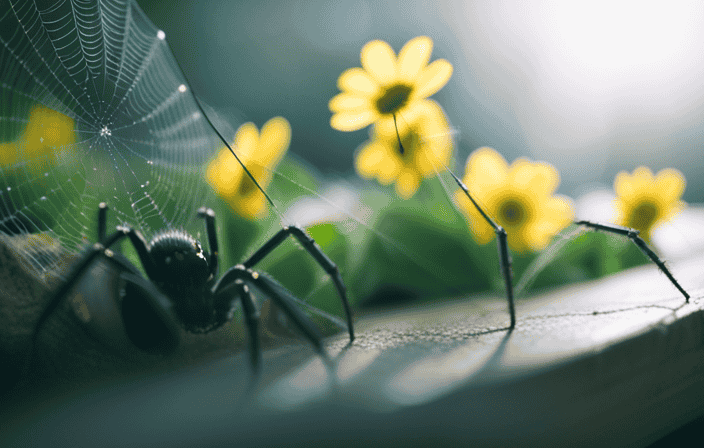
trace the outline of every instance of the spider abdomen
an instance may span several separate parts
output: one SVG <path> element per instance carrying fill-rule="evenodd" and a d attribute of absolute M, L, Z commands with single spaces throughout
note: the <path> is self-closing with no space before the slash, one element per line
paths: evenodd
<path fill-rule="evenodd" d="M 162 292 L 172 300 L 175 311 L 182 323 L 185 330 L 194 333 L 206 333 L 215 329 L 224 323 L 221 310 L 217 309 L 209 292 L 209 288 L 212 277 L 208 261 L 208 255 L 197 240 L 187 233 L 179 230 L 167 230 L 156 235 L 150 243 L 150 254 L 153 265 L 149 276 Z"/>
<path fill-rule="evenodd" d="M 164 289 L 177 292 L 185 288 L 199 288 L 205 286 L 210 279 L 210 272 L 207 254 L 197 240 L 187 233 L 179 230 L 169 230 L 156 235 L 149 244 L 151 258 L 153 262 L 153 271 L 148 274 L 155 283 L 162 284 Z"/>

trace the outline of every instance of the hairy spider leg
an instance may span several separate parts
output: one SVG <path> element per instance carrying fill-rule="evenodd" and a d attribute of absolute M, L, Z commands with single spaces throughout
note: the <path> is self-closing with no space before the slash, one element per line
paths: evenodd
<path fill-rule="evenodd" d="M 514 329 L 516 322 L 513 285 L 512 276 L 512 262 L 507 240 L 507 233 L 504 228 L 491 219 L 487 213 L 481 208 L 475 199 L 471 196 L 467 187 L 453 172 L 448 169 L 448 172 L 489 225 L 493 228 L 497 236 L 497 245 L 499 254 L 500 268 L 504 279 L 509 307 L 510 319 L 510 325 L 509 329 Z"/>
<path fill-rule="evenodd" d="M 259 333 L 259 314 L 254 303 L 254 299 L 250 290 L 246 283 L 235 275 L 231 274 L 226 274 L 222 279 L 228 278 L 224 287 L 222 280 L 213 289 L 213 293 L 215 302 L 225 301 L 230 302 L 233 296 L 239 297 L 242 305 L 245 325 L 249 334 L 250 354 L 251 365 L 255 373 L 260 370 L 261 362 L 261 353 Z M 230 280 L 230 277 L 234 277 L 234 281 Z"/>
<path fill-rule="evenodd" d="M 214 279 L 217 275 L 219 260 L 219 249 L 215 227 L 215 214 L 212 209 L 205 207 L 201 207 L 198 211 L 198 216 L 205 219 L 206 225 L 206 230 L 209 246 L 210 254 L 210 258 L 208 261 L 210 269 L 210 272 Z"/>
<path fill-rule="evenodd" d="M 325 254 L 317 243 L 302 229 L 296 226 L 287 226 L 282 229 L 267 242 L 248 259 L 242 264 L 247 268 L 251 268 L 269 254 L 285 240 L 290 234 L 298 240 L 298 241 L 326 272 L 332 279 L 341 298 L 346 316 L 350 341 L 355 340 L 351 308 L 347 298 L 346 289 L 338 268 L 334 262 Z"/>
<path fill-rule="evenodd" d="M 253 270 L 244 265 L 240 264 L 229 269 L 212 290 L 218 299 L 227 300 L 231 298 L 237 282 L 244 282 L 253 284 L 264 294 L 273 300 L 276 304 L 293 322 L 318 353 L 324 354 L 321 341 L 323 337 L 312 320 L 298 308 L 297 300 L 294 295 L 278 282 L 265 274 Z M 258 314 L 254 306 L 251 293 L 247 292 L 246 304 L 244 298 L 242 300 L 246 322 L 252 333 L 251 339 L 257 338 Z M 259 352 L 258 341 L 250 341 L 253 351 Z"/>
<path fill-rule="evenodd" d="M 60 288 L 56 291 L 46 308 L 45 308 L 36 324 L 32 338 L 32 348 L 36 344 L 36 340 L 41 328 L 50 315 L 55 311 L 69 291 L 74 287 L 98 256 L 102 254 L 110 257 L 110 252 L 108 248 L 127 236 L 135 247 L 145 269 L 149 269 L 149 263 L 144 262 L 151 259 L 147 249 L 147 245 L 142 235 L 134 229 L 122 227 L 99 243 L 95 243 L 85 254 L 68 276 L 68 280 L 62 284 Z"/>
<path fill-rule="evenodd" d="M 621 226 L 609 224 L 601 224 L 583 220 L 574 222 L 579 225 L 595 230 L 608 232 L 628 237 L 645 255 L 649 257 L 668 278 L 672 283 L 684 296 L 688 304 L 690 296 L 680 285 L 668 269 L 665 264 L 640 236 L 638 230 Z"/>
<path fill-rule="evenodd" d="M 500 268 L 504 279 L 509 307 L 510 321 L 509 329 L 514 329 L 516 323 L 513 286 L 512 277 L 512 263 L 507 241 L 507 232 L 499 225 L 489 217 L 470 194 L 468 189 L 460 179 L 445 165 L 445 168 L 482 216 L 493 229 L 497 236 L 497 245 L 499 254 Z M 400 154 L 404 155 L 404 149 L 398 128 L 396 114 L 393 114 L 393 118 L 398 141 Z"/>

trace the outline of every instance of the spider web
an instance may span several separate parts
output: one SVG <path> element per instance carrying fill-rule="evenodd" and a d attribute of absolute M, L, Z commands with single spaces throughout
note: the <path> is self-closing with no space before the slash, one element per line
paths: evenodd
<path fill-rule="evenodd" d="M 200 107 L 166 41 L 164 33 L 154 26 L 134 0 L 0 0 L 0 219 L 0 237 L 22 237 L 17 249 L 38 277 L 61 274 L 66 254 L 79 254 L 87 244 L 96 241 L 96 219 L 99 202 L 109 203 L 107 230 L 126 224 L 142 232 L 148 240 L 156 233 L 170 228 L 182 228 L 203 243 L 204 223 L 196 214 L 200 206 L 213 204 L 214 194 L 205 179 L 206 165 L 223 146 L 218 130 L 229 139 L 235 132 L 209 108 Z M 374 221 L 385 203 L 375 205 L 376 210 L 352 211 L 283 173 L 272 171 L 274 179 L 267 191 L 277 207 L 276 214 L 282 224 L 300 223 L 291 209 L 281 212 L 294 196 L 312 196 L 319 202 L 306 210 L 328 208 L 343 218 L 345 235 L 356 250 L 376 241 L 387 257 L 356 277 L 358 285 L 347 283 L 350 293 L 360 297 L 368 293 L 366 285 L 383 277 L 377 271 L 404 259 L 403 269 L 413 269 L 412 276 L 429 284 L 450 283 L 463 286 L 467 275 L 462 260 L 455 262 L 453 273 L 448 273 L 434 260 L 387 235 L 404 232 L 415 212 L 386 217 L 387 229 L 377 230 Z M 324 287 L 333 286 L 328 277 L 323 274 Z M 404 286 L 407 275 L 392 281 Z M 272 229 L 261 238 L 271 237 L 278 229 Z M 417 224 L 416 231 L 423 230 L 423 224 Z M 438 249 L 429 248 L 434 257 Z"/>
<path fill-rule="evenodd" d="M 166 42 L 164 33 L 154 26 L 135 2 L 130 0 L 72 0 L 46 1 L 0 0 L 0 153 L 0 234 L 15 235 L 43 233 L 57 240 L 65 251 L 76 254 L 89 241 L 94 241 L 97 205 L 104 200 L 110 205 L 108 230 L 119 224 L 127 224 L 140 230 L 147 239 L 163 228 L 183 228 L 195 234 L 201 231 L 202 221 L 195 218 L 196 208 L 207 203 L 211 193 L 203 172 L 205 164 L 223 144 L 201 112 Z M 38 245 L 24 254 L 30 266 L 40 274 L 56 267 L 57 259 Z"/>

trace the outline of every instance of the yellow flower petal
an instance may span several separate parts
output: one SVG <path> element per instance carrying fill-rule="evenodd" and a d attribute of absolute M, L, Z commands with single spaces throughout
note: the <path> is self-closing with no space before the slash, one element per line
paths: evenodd
<path fill-rule="evenodd" d="M 364 146 L 355 159 L 355 167 L 357 171 L 362 177 L 369 178 L 374 177 L 377 171 L 379 163 L 382 163 L 383 157 L 383 149 L 379 143 L 375 142 L 372 142 L 365 146 Z"/>
<path fill-rule="evenodd" d="M 622 197 L 629 197 L 633 195 L 637 190 L 633 183 L 631 175 L 624 171 L 620 171 L 616 176 L 614 182 L 614 190 L 617 196 Z"/>
<path fill-rule="evenodd" d="M 647 167 L 640 166 L 634 170 L 634 176 L 638 178 L 640 178 L 644 181 L 652 181 L 654 177 L 652 171 Z"/>
<path fill-rule="evenodd" d="M 233 149 L 262 189 L 266 189 L 272 178 L 274 168 L 283 157 L 290 143 L 291 133 L 290 123 L 282 117 L 274 117 L 263 125 L 261 133 L 253 123 L 244 123 L 236 132 L 233 145 Z M 218 154 L 208 165 L 206 172 L 206 176 L 209 183 L 213 188 L 231 207 L 238 214 L 248 219 L 252 219 L 262 216 L 267 210 L 267 203 L 265 197 L 252 181 L 245 173 L 240 164 L 230 153 L 229 149 L 223 147 Z"/>
<path fill-rule="evenodd" d="M 337 130 L 344 131 L 355 131 L 363 128 L 374 122 L 378 118 L 378 114 L 370 109 L 362 112 L 338 112 L 331 117 L 331 127 Z"/>
<path fill-rule="evenodd" d="M 525 159 L 519 159 L 513 162 L 510 175 L 513 183 L 527 191 L 531 191 L 536 195 L 548 195 L 554 192 L 559 184 L 560 180 L 557 170 L 551 165 L 544 163 L 533 163 Z"/>
<path fill-rule="evenodd" d="M 396 190 L 398 195 L 404 199 L 407 199 L 414 195 L 418 188 L 420 180 L 418 175 L 411 170 L 408 169 L 403 171 L 396 181 Z"/>
<path fill-rule="evenodd" d="M 468 158 L 466 169 L 467 174 L 466 178 L 472 176 L 465 183 L 469 185 L 476 184 L 485 184 L 489 185 L 498 184 L 504 184 L 508 176 L 508 165 L 504 158 L 497 152 L 491 148 L 487 147 L 483 147 L 474 151 Z"/>
<path fill-rule="evenodd" d="M 344 113 L 345 116 L 332 116 L 331 127 L 343 131 L 354 131 L 374 122 L 382 127 L 384 134 L 392 125 L 395 134 L 394 116 L 397 122 L 414 122 L 421 109 L 415 109 L 416 104 L 437 91 L 446 83 L 452 73 L 452 65 L 444 60 L 438 60 L 427 66 L 433 47 L 433 41 L 425 36 L 419 36 L 406 43 L 400 52 L 398 60 L 389 44 L 380 40 L 369 41 L 361 50 L 361 60 L 363 68 L 352 68 L 342 73 L 338 80 L 338 86 L 342 93 L 334 97 L 329 103 L 330 110 L 335 114 Z"/>
<path fill-rule="evenodd" d="M 264 165 L 277 165 L 290 145 L 291 133 L 291 127 L 288 121 L 282 117 L 275 117 L 266 122 L 262 127 L 259 141 L 258 154 L 257 159 Z"/>
<path fill-rule="evenodd" d="M 453 71 L 453 66 L 447 61 L 443 59 L 440 59 L 433 62 L 424 69 L 422 74 L 416 82 L 416 88 L 413 93 L 413 98 L 417 99 L 429 97 L 441 89 L 449 80 Z"/>
<path fill-rule="evenodd" d="M 394 51 L 385 41 L 375 40 L 367 43 L 362 49 L 361 54 L 361 62 L 364 69 L 380 84 L 384 85 L 393 82 L 396 72 L 396 57 Z"/>
<path fill-rule="evenodd" d="M 236 134 L 233 149 L 239 156 L 248 157 L 254 152 L 259 140 L 259 131 L 253 123 L 249 122 L 240 126 Z"/>
<path fill-rule="evenodd" d="M 411 84 L 428 63 L 433 47 L 433 42 L 428 36 L 419 36 L 409 41 L 402 49 L 399 54 L 398 61 L 398 71 L 397 75 L 400 80 Z"/>
<path fill-rule="evenodd" d="M 403 165 L 398 158 L 394 157 L 388 157 L 384 159 L 384 162 L 377 165 L 377 178 L 379 182 L 383 185 L 387 185 L 393 182 L 397 178 L 398 178 L 403 168 Z"/>
<path fill-rule="evenodd" d="M 480 244 L 486 244 L 492 240 L 495 234 L 493 229 L 483 218 L 473 204 L 462 190 L 456 190 L 454 197 L 455 201 L 462 212 L 469 217 L 470 225 L 473 234 L 476 240 Z"/>
<path fill-rule="evenodd" d="M 625 172 L 619 172 L 614 181 L 614 189 L 617 195 L 614 204 L 616 211 L 616 223 L 639 230 L 642 238 L 649 241 L 652 230 L 679 213 L 686 204 L 680 198 L 685 186 L 685 179 L 681 172 L 673 169 L 665 169 L 660 171 L 657 176 L 653 176 L 652 172 L 649 168 L 641 166 L 635 169 L 632 175 Z"/>
<path fill-rule="evenodd" d="M 370 77 L 368 73 L 364 69 L 357 67 L 346 70 L 346 71 L 341 74 L 337 81 L 337 85 L 340 90 L 364 95 L 375 95 L 378 91 L 379 87 L 376 81 Z"/>
<path fill-rule="evenodd" d="M 513 250 L 519 252 L 540 250 L 547 245 L 553 236 L 572 221 L 574 214 L 574 206 L 568 198 L 552 195 L 559 181 L 559 173 L 549 164 L 542 162 L 534 162 L 524 159 L 518 159 L 508 166 L 506 162 L 497 152 L 490 148 L 480 148 L 472 153 L 468 160 L 464 181 L 473 197 L 487 214 L 507 230 L 509 246 Z M 473 235 L 481 245 L 493 239 L 492 229 L 469 199 L 462 199 L 463 192 L 459 189 L 455 196 L 461 211 L 468 216 Z"/>
<path fill-rule="evenodd" d="M 371 110 L 372 106 L 368 97 L 353 93 L 341 93 L 332 98 L 329 103 L 329 108 L 331 112 L 339 112 L 343 111 L 350 112 L 355 111 L 360 112 L 367 109 Z"/>
<path fill-rule="evenodd" d="M 685 189 L 686 183 L 684 176 L 679 170 L 670 168 L 659 171 L 655 180 L 656 188 L 661 198 L 665 201 L 677 200 L 681 197 Z"/>

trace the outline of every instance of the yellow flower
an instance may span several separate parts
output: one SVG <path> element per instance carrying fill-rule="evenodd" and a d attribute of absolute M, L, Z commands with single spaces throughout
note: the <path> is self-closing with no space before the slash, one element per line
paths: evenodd
<path fill-rule="evenodd" d="M 416 116 L 409 116 L 400 121 L 398 135 L 393 123 L 387 124 L 380 123 L 373 127 L 373 138 L 364 145 L 356 156 L 355 165 L 360 176 L 367 178 L 377 178 L 381 184 L 387 185 L 395 181 L 395 187 L 398 195 L 406 200 L 414 195 L 418 188 L 421 180 L 435 174 L 436 167 L 442 168 L 449 163 L 452 151 L 452 142 L 447 121 L 441 107 L 433 101 L 424 101 L 421 107 L 415 108 Z M 404 149 L 402 154 L 399 147 L 399 136 Z"/>
<path fill-rule="evenodd" d="M 52 163 L 65 152 L 68 148 L 75 143 L 74 121 L 70 117 L 41 105 L 34 105 L 30 111 L 27 127 L 15 142 L 0 143 L 0 166 L 12 166 L 25 161 L 31 169 L 39 169 L 38 162 L 48 159 Z"/>
<path fill-rule="evenodd" d="M 468 159 L 463 181 L 472 195 L 489 215 L 507 231 L 509 247 L 518 252 L 537 251 L 545 247 L 554 235 L 573 221 L 575 211 L 572 202 L 569 198 L 553 194 L 559 185 L 559 173 L 552 165 L 542 162 L 532 162 L 526 159 L 518 159 L 509 166 L 503 157 L 491 148 L 484 147 L 473 152 Z M 461 210 L 469 217 L 471 228 L 476 240 L 481 244 L 485 244 L 492 240 L 495 234 L 492 228 L 482 217 L 463 192 L 459 189 L 455 194 L 455 198 Z"/>
<path fill-rule="evenodd" d="M 234 141 L 233 148 L 262 188 L 266 189 L 272 178 L 273 171 L 284 155 L 290 144 L 291 130 L 289 122 L 284 117 L 274 117 L 262 126 L 261 134 L 253 123 L 245 123 L 237 130 Z M 266 199 L 257 188 L 228 149 L 224 146 L 207 168 L 206 176 L 209 183 L 220 196 L 228 202 L 231 207 L 238 215 L 252 220 L 263 215 L 266 210 Z"/>
<path fill-rule="evenodd" d="M 407 118 L 418 114 L 413 108 L 423 107 L 423 100 L 440 90 L 450 78 L 453 68 L 449 62 L 443 59 L 437 60 L 428 65 L 433 46 L 432 40 L 424 35 L 411 40 L 404 45 L 397 58 L 392 48 L 386 42 L 378 40 L 370 41 L 362 48 L 361 55 L 362 68 L 357 67 L 349 69 L 342 73 L 338 79 L 337 85 L 342 92 L 330 100 L 329 107 L 332 112 L 331 127 L 341 131 L 355 131 L 375 122 L 392 124 L 394 116 Z"/>
<path fill-rule="evenodd" d="M 685 189 L 685 178 L 680 171 L 670 168 L 661 170 L 655 177 L 649 168 L 641 166 L 635 169 L 632 175 L 623 171 L 618 173 L 614 182 L 614 189 L 617 196 L 615 203 L 617 214 L 617 224 L 639 230 L 642 238 L 649 242 L 652 229 L 672 218 L 682 210 L 686 204 L 680 199 Z"/>

